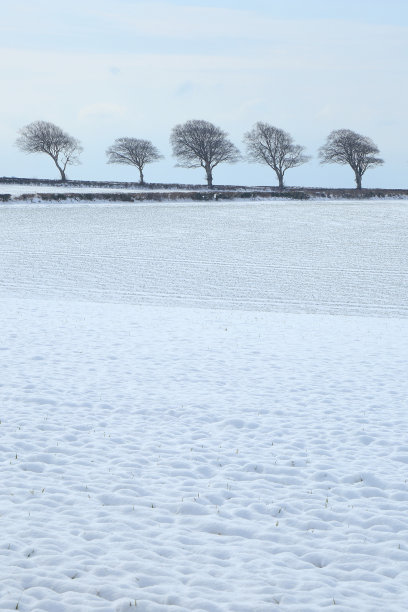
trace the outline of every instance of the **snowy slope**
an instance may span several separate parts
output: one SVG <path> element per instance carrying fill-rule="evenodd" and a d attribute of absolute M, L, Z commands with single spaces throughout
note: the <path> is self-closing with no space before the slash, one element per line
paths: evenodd
<path fill-rule="evenodd" d="M 312 312 L 390 316 L 408 316 L 408 206 L 401 202 L 299 203 L 262 202 L 258 203 L 188 204 L 54 204 L 0 205 L 0 284 L 15 296 L 73 299 L 94 301 L 293 312 Z"/>
<path fill-rule="evenodd" d="M 70 207 L 28 206 L 0 209 L 2 273 L 0 360 L 0 517 L 3 535 L 0 547 L 0 609 L 28 612 L 171 611 L 244 612 L 260 611 L 315 612 L 319 610 L 400 612 L 406 608 L 408 567 L 408 490 L 407 381 L 408 329 L 403 292 L 395 289 L 398 272 L 402 284 L 406 273 L 403 209 L 397 204 L 341 208 L 273 205 L 273 222 L 268 223 L 267 206 L 227 205 L 198 216 L 195 205 L 178 207 L 172 223 L 167 206 L 138 207 L 139 216 L 129 217 L 131 207 Z M 295 301 L 294 281 L 313 298 L 303 306 L 315 314 L 292 314 L 302 308 L 302 295 Z M 279 283 L 271 299 L 272 270 L 288 279 L 285 291 Z M 265 271 L 258 272 L 262 252 L 266 258 Z M 349 316 L 321 314 L 332 308 Z M 340 280 L 337 298 L 333 299 L 336 278 Z M 369 316 L 375 308 L 381 318 Z M 144 277 L 146 292 L 139 291 Z"/>

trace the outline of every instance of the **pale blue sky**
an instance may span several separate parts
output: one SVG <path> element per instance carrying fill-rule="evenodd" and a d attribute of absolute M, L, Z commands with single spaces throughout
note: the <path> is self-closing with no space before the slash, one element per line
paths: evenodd
<path fill-rule="evenodd" d="M 19 128 L 36 119 L 50 120 L 81 140 L 84 147 L 81 166 L 70 168 L 69 178 L 132 180 L 138 176 L 131 168 L 106 165 L 105 149 L 118 137 L 129 136 L 151 139 L 167 158 L 146 168 L 147 181 L 205 182 L 201 171 L 175 168 L 168 137 L 174 124 L 195 118 L 209 120 L 226 130 L 235 144 L 243 150 L 242 136 L 258 119 L 288 130 L 314 159 L 311 163 L 287 173 L 287 184 L 317 186 L 354 186 L 351 169 L 318 165 L 317 150 L 332 129 L 349 128 L 373 138 L 386 162 L 384 167 L 366 172 L 364 186 L 407 187 L 408 154 L 406 150 L 407 128 L 406 108 L 407 92 L 408 4 L 405 0 L 278 0 L 189 0 L 149 0 L 73 0 L 64 6 L 49 0 L 15 0 L 3 8 L 0 24 L 0 71 L 3 88 L 0 103 L 0 176 L 57 177 L 51 161 L 39 155 L 24 156 L 13 146 Z M 241 163 L 233 166 L 223 165 L 215 170 L 215 183 L 275 184 L 274 174 L 266 167 Z"/>

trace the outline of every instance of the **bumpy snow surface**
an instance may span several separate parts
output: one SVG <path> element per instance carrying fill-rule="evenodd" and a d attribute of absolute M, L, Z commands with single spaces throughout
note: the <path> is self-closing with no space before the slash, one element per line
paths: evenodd
<path fill-rule="evenodd" d="M 189 205 L 0 205 L 0 318 L 0 466 L 0 609 L 39 612 L 205 611 L 210 612 L 316 612 L 327 608 L 343 612 L 406 611 L 408 586 L 408 498 L 407 359 L 408 353 L 407 248 L 408 206 L 401 203 L 268 203 L 253 204 Z"/>

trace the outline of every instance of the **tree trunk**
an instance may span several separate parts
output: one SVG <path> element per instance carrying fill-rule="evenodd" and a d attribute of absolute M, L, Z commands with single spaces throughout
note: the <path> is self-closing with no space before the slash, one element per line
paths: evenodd
<path fill-rule="evenodd" d="M 207 180 L 208 187 L 211 188 L 213 187 L 213 182 L 212 171 L 210 166 L 206 166 L 205 168 L 206 172 Z"/>
<path fill-rule="evenodd" d="M 140 166 L 139 168 L 140 178 L 140 184 L 144 184 L 144 179 L 143 170 Z"/>
<path fill-rule="evenodd" d="M 362 188 L 362 176 L 357 172 L 359 171 L 355 171 L 355 175 L 356 189 L 361 190 Z"/>
<path fill-rule="evenodd" d="M 60 172 L 61 176 L 61 180 L 62 182 L 66 182 L 67 180 L 65 172 L 62 168 L 57 165 L 58 168 Z"/>
<path fill-rule="evenodd" d="M 278 174 L 279 188 L 280 189 L 284 189 L 283 174 L 279 173 Z"/>
<path fill-rule="evenodd" d="M 57 159 L 53 157 L 53 160 L 61 175 L 61 180 L 62 182 L 66 182 L 67 178 L 66 177 L 65 171 L 59 164 Z"/>

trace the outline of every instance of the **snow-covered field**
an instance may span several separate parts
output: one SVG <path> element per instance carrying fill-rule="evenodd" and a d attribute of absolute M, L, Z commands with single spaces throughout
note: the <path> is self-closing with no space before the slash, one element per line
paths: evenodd
<path fill-rule="evenodd" d="M 0 205 L 0 318 L 0 438 L 1 480 L 0 609 L 39 612 L 205 611 L 210 612 L 315 612 L 327 608 L 347 612 L 401 612 L 408 607 L 408 385 L 406 377 L 408 349 L 408 207 L 402 203 L 268 203 L 251 204 L 48 205 Z"/>
<path fill-rule="evenodd" d="M 29 184 L 11 184 L 5 183 L 0 185 L 0 193 L 5 193 L 10 194 L 14 197 L 24 194 L 55 193 L 115 193 L 140 192 L 151 192 L 158 191 L 163 192 L 176 190 L 173 188 L 152 188 L 140 186 L 130 187 L 83 187 L 73 186 L 69 184 L 65 185 Z M 185 188 L 186 189 L 177 188 L 177 191 L 191 191 L 191 189 Z"/>
<path fill-rule="evenodd" d="M 392 316 L 408 317 L 408 202 L 297 202 L 187 204 L 186 203 L 106 204 L 0 204 L 0 256 L 2 264 L 0 286 L 13 296 L 108 302 L 271 311 Z"/>

